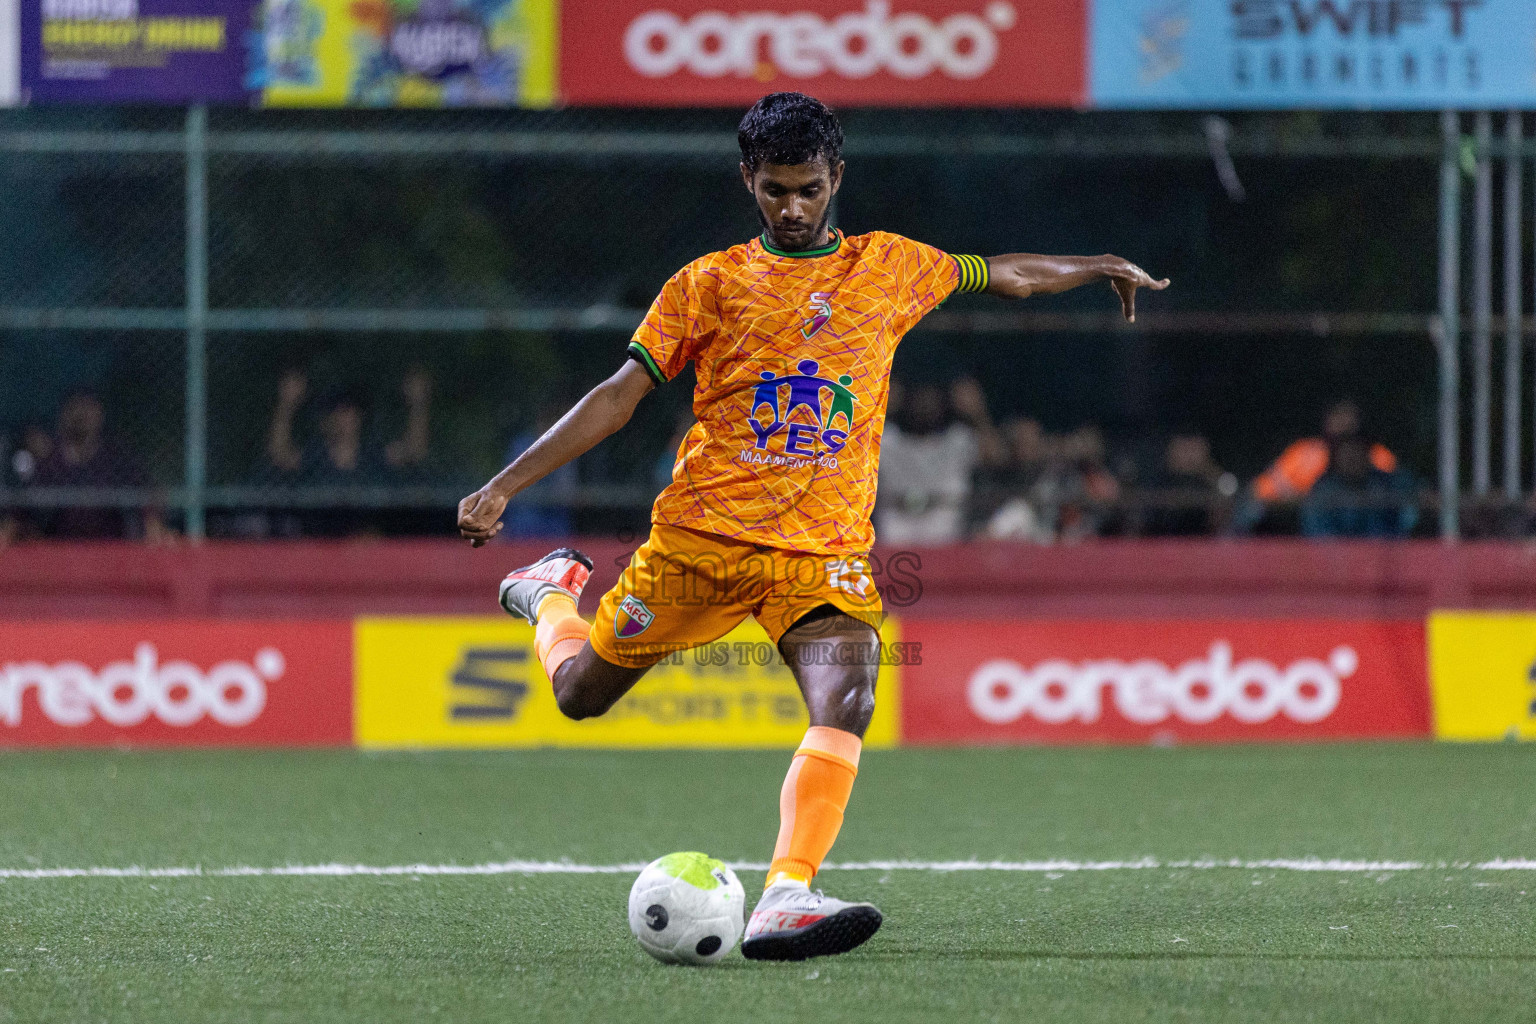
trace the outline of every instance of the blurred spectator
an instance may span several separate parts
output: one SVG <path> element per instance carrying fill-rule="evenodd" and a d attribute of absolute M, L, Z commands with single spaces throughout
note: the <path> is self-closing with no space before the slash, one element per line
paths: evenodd
<path fill-rule="evenodd" d="M 106 433 L 106 413 L 100 398 L 92 392 L 78 392 L 65 399 L 59 411 L 55 431 L 51 437 L 38 427 L 27 428 L 22 444 L 12 456 L 11 468 L 19 484 L 41 488 L 149 488 L 150 480 L 137 456 Z M 29 510 L 6 531 L 11 537 L 37 536 L 62 539 L 140 539 L 157 543 L 170 537 L 159 508 L 148 502 L 140 507 L 129 504 L 109 506 L 80 505 Z"/>
<path fill-rule="evenodd" d="M 396 470 L 418 469 L 426 463 L 430 454 L 431 403 L 433 387 L 432 376 L 423 366 L 410 367 L 402 379 L 401 394 L 406 409 L 406 422 L 401 436 L 385 447 L 385 461 Z"/>
<path fill-rule="evenodd" d="M 323 399 L 315 436 L 301 446 L 295 438 L 294 424 L 308 391 L 308 376 L 299 370 L 289 370 L 281 379 L 268 433 L 267 453 L 269 464 L 293 484 L 321 488 L 377 488 L 399 483 L 402 471 L 421 466 L 430 452 L 430 411 L 432 380 L 425 370 L 418 367 L 407 372 L 400 387 L 408 416 L 402 436 L 385 446 L 370 443 L 366 435 L 366 405 L 360 394 L 342 389 Z M 298 532 L 318 536 L 340 536 L 377 531 L 380 517 L 370 512 L 335 507 L 321 508 L 298 515 Z"/>
<path fill-rule="evenodd" d="M 1297 440 L 1287 447 L 1276 461 L 1253 482 L 1253 494 L 1261 501 L 1293 500 L 1305 496 L 1329 468 L 1333 446 L 1343 439 L 1359 436 L 1362 428 L 1360 410 L 1354 401 L 1346 399 L 1333 406 L 1324 416 L 1322 436 Z M 1369 448 L 1369 461 L 1376 469 L 1391 474 L 1398 469 L 1395 455 L 1383 445 L 1373 443 Z"/>
<path fill-rule="evenodd" d="M 1035 490 L 1044 528 L 1058 541 L 1074 541 L 1103 533 L 1114 504 L 1120 496 L 1120 483 L 1107 467 L 1107 450 L 1103 435 L 1098 426 L 1086 425 L 1062 437 L 1048 447 L 1049 456 L 1046 470 Z"/>
<path fill-rule="evenodd" d="M 950 543 L 963 539 L 974 470 L 980 463 L 997 464 L 1005 457 L 1005 447 L 991 422 L 980 386 L 972 378 L 961 378 L 946 391 L 934 384 L 920 384 L 891 396 L 899 403 L 886 427 L 882 446 L 876 524 L 879 541 L 889 545 L 930 545 Z"/>
<path fill-rule="evenodd" d="M 1288 446 L 1274 463 L 1253 481 L 1249 495 L 1234 518 L 1234 527 L 1238 532 L 1249 533 L 1264 519 L 1273 504 L 1298 501 L 1306 496 L 1329 468 L 1332 451 L 1339 441 L 1360 436 L 1362 427 L 1360 408 L 1353 400 L 1346 399 L 1337 403 L 1324 414 L 1322 425 L 1322 436 L 1299 439 Z M 1369 463 L 1380 472 L 1392 473 L 1399 469 L 1395 455 L 1383 445 L 1371 444 L 1368 450 Z"/>
<path fill-rule="evenodd" d="M 578 471 L 576 462 L 569 462 L 523 491 L 509 503 L 503 517 L 504 526 L 500 537 L 505 540 L 528 538 L 561 538 L 570 536 L 574 529 L 568 505 L 570 497 L 578 486 Z M 509 463 L 530 447 L 561 418 L 568 408 L 568 403 L 551 397 L 536 409 L 534 421 L 529 428 L 516 434 L 510 441 L 505 461 Z"/>
<path fill-rule="evenodd" d="M 48 458 L 54 448 L 52 436 L 43 424 L 31 423 L 22 426 L 18 433 L 19 440 L 7 435 L 0 444 L 0 452 L 4 457 L 4 464 L 0 466 L 0 485 L 7 489 L 24 487 L 34 481 L 39 465 Z M 0 549 L 14 542 L 20 534 L 21 522 L 7 509 L 0 507 Z"/>
<path fill-rule="evenodd" d="M 1239 489 L 1236 477 L 1222 469 L 1213 458 L 1209 441 L 1204 435 L 1185 433 L 1171 437 L 1166 446 L 1160 471 L 1151 482 L 1156 492 L 1155 501 L 1146 512 L 1141 532 L 1154 536 L 1200 536 L 1218 533 L 1223 526 L 1229 503 Z"/>
<path fill-rule="evenodd" d="M 54 441 L 46 426 L 39 423 L 30 423 L 23 426 L 19 432 L 20 440 L 16 447 L 9 452 L 7 483 L 11 485 L 24 486 L 33 481 L 41 464 L 48 460 L 54 449 Z"/>
<path fill-rule="evenodd" d="M 998 464 L 978 470 L 977 508 L 986 536 L 996 539 L 1021 540 L 1047 544 L 1054 538 L 1041 517 L 1035 493 L 1046 470 L 1051 442 L 1038 422 L 1029 418 L 1015 417 L 1004 422 L 1000 431 L 1005 448 L 1004 457 Z"/>
<path fill-rule="evenodd" d="M 269 429 L 267 453 L 272 466 L 306 484 L 332 486 L 363 486 L 388 484 L 393 479 L 391 471 L 417 466 L 426 460 L 430 449 L 430 412 L 432 381 L 426 371 L 418 367 L 407 372 L 401 390 L 407 409 L 407 422 L 401 437 L 380 448 L 365 442 L 365 403 L 358 394 L 345 390 L 332 393 L 323 401 L 317 436 L 301 447 L 294 438 L 294 422 L 308 391 L 308 378 L 301 370 L 289 370 L 281 379 Z"/>
<path fill-rule="evenodd" d="M 1357 432 L 1339 437 L 1331 446 L 1328 469 L 1310 488 L 1301 508 L 1302 532 L 1308 537 L 1393 538 L 1409 536 L 1417 519 L 1417 510 L 1412 479 L 1404 471 L 1383 471 L 1373 458 L 1374 446 Z"/>

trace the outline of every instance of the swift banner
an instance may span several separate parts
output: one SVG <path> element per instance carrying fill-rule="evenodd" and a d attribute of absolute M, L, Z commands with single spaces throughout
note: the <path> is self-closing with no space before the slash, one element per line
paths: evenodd
<path fill-rule="evenodd" d="M 1456 740 L 1536 739 L 1536 615 L 1517 613 L 1435 612 L 1429 622 L 1430 677 L 1434 704 L 1435 733 L 1438 738 Z"/>
<path fill-rule="evenodd" d="M 921 649 L 921 661 L 904 669 L 901 701 L 903 741 L 916 744 L 1130 742 L 1210 742 L 1427 736 L 1430 731 L 1422 623 L 1414 622 L 1347 621 L 1038 621 L 955 622 L 910 620 L 903 623 L 903 639 Z"/>
<path fill-rule="evenodd" d="M 770 91 L 807 91 L 834 105 L 937 106 L 1074 106 L 1083 103 L 1086 0 L 795 0 L 769 5 L 740 0 L 562 0 L 561 96 L 572 104 L 703 106 L 750 104 Z"/>
<path fill-rule="evenodd" d="M 247 85 L 270 106 L 454 107 L 491 106 L 549 106 L 554 99 L 555 0 L 440 0 L 418 3 L 411 0 L 261 0 L 257 15 Z"/>
<path fill-rule="evenodd" d="M 577 722 L 563 716 L 533 650 L 534 629 L 501 616 L 488 618 L 363 618 L 356 623 L 356 742 L 363 748 L 520 747 L 548 746 L 654 748 L 746 747 L 794 747 L 808 726 L 806 709 L 791 674 L 755 623 L 746 623 L 718 641 L 672 655 L 654 668 L 606 716 Z M 881 667 L 881 697 L 865 746 L 890 747 L 897 741 L 897 686 L 893 669 Z M 886 640 L 894 636 L 894 624 L 886 625 Z"/>
<path fill-rule="evenodd" d="M 248 622 L 174 620 L 134 622 L 53 622 L 0 625 L 0 746 L 133 745 L 261 746 L 346 745 L 351 743 L 351 622 Z"/>
<path fill-rule="evenodd" d="M 1113 108 L 1362 108 L 1409 109 L 1530 107 L 1536 104 L 1536 4 L 1529 0 L 1094 0 L 1090 33 L 1090 92 L 1093 106 Z"/>
<path fill-rule="evenodd" d="M 242 81 L 245 65 L 244 35 L 251 20 L 251 0 L 23 0 L 20 23 L 21 86 L 31 103 L 72 102 L 244 103 L 247 97 Z"/>

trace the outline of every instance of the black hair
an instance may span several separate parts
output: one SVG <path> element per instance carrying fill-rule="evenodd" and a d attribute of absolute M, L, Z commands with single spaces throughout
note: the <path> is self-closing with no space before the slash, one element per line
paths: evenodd
<path fill-rule="evenodd" d="M 806 164 L 823 157 L 834 168 L 840 162 L 844 135 L 835 114 L 819 100 L 798 92 L 778 92 L 763 97 L 746 112 L 738 127 L 738 139 L 743 163 L 754 173 L 765 163 L 784 165 Z"/>

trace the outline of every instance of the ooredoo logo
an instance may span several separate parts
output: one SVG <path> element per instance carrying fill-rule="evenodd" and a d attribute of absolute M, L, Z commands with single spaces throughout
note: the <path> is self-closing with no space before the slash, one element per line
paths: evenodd
<path fill-rule="evenodd" d="M 1048 660 L 1028 669 L 1006 658 L 989 661 L 977 668 L 967 684 L 968 705 L 977 716 L 992 724 L 1008 724 L 1028 715 L 1046 724 L 1098 722 L 1107 689 L 1119 714 L 1135 724 L 1156 724 L 1172 718 L 1191 724 L 1211 723 L 1225 714 L 1244 724 L 1264 723 L 1280 715 L 1305 725 L 1325 720 L 1340 704 L 1343 681 L 1357 672 L 1360 657 L 1352 646 L 1337 646 L 1325 660 L 1303 658 L 1283 667 L 1258 657 L 1234 662 L 1232 644 L 1220 639 L 1211 644 L 1207 656 L 1172 666 L 1149 658 L 1131 662 L 1110 659 L 1079 662 Z"/>
<path fill-rule="evenodd" d="M 937 72 L 954 79 L 974 79 L 993 69 L 1000 49 L 999 34 L 1013 28 L 1018 18 L 1015 8 L 1004 0 L 991 0 L 980 14 L 961 11 L 936 20 L 912 11 L 893 13 L 890 0 L 868 0 L 863 10 L 853 10 L 828 19 L 814 13 L 743 12 L 736 15 L 710 9 L 685 18 L 662 8 L 636 16 L 624 32 L 623 49 L 630 68 L 649 78 L 664 78 L 685 69 L 706 79 L 731 75 L 769 80 L 778 72 L 796 78 L 811 78 L 830 72 L 856 80 L 884 71 L 903 79 L 919 79 Z"/>
<path fill-rule="evenodd" d="M 251 663 L 234 660 L 221 662 L 206 671 L 183 659 L 161 663 L 155 645 L 145 642 L 136 646 L 132 660 L 113 661 L 96 672 L 80 662 L 65 661 L 50 665 L 40 662 L 7 663 L 0 667 L 0 724 L 13 727 L 22 725 L 23 697 L 30 688 L 43 715 L 56 725 L 77 727 L 89 724 L 98 716 L 110 725 L 124 727 L 140 724 L 152 715 L 171 727 L 189 727 L 207 717 L 224 726 L 239 727 L 255 721 L 267 704 L 267 684 L 282 678 L 287 664 L 282 652 L 270 646 L 257 650 Z"/>

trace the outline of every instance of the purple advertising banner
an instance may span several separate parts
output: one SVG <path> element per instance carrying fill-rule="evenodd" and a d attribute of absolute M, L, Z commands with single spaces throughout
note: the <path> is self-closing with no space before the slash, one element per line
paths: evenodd
<path fill-rule="evenodd" d="M 245 36 L 252 24 L 253 0 L 21 0 L 21 84 L 24 97 L 31 102 L 178 103 L 210 102 L 244 103 Z"/>

